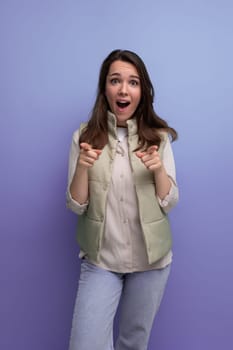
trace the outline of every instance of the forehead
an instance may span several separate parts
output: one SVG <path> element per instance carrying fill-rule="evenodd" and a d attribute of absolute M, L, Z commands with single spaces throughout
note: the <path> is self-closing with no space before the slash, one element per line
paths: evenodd
<path fill-rule="evenodd" d="M 130 75 L 139 76 L 139 74 L 136 67 L 131 63 L 119 60 L 116 60 L 110 65 L 108 74 L 110 75 L 113 74 L 122 74 L 120 75 L 126 74 Z"/>

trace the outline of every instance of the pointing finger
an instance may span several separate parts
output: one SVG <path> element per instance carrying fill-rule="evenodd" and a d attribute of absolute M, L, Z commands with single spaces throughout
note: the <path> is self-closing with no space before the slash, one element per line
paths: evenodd
<path fill-rule="evenodd" d="M 136 152 L 135 153 L 138 158 L 142 158 L 145 154 L 145 152 L 138 151 Z"/>
<path fill-rule="evenodd" d="M 147 153 L 149 153 L 149 154 L 154 152 L 158 150 L 158 146 L 157 145 L 153 145 L 151 146 L 147 149 Z"/>
<path fill-rule="evenodd" d="M 90 144 L 86 143 L 85 143 L 84 142 L 80 144 L 80 147 L 85 151 L 87 151 L 92 150 L 92 146 Z"/>
<path fill-rule="evenodd" d="M 83 149 L 85 151 L 92 151 L 96 153 L 98 157 L 102 152 L 102 150 L 97 149 L 93 149 L 91 145 L 87 143 L 84 143 L 84 142 L 80 144 L 81 149 Z"/>

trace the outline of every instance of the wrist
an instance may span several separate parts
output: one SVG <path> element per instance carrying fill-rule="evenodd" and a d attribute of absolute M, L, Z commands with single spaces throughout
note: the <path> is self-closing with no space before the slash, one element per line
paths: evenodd
<path fill-rule="evenodd" d="M 79 173 L 84 173 L 88 172 L 88 167 L 78 162 L 77 161 L 76 171 L 74 172 L 81 174 Z"/>
<path fill-rule="evenodd" d="M 157 177 L 164 176 L 165 173 L 166 175 L 166 173 L 165 169 L 161 163 L 161 166 L 159 168 L 155 169 L 154 170 L 154 176 Z"/>

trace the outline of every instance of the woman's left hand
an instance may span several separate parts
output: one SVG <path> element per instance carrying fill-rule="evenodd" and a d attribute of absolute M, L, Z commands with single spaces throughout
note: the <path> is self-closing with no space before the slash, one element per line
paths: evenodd
<path fill-rule="evenodd" d="M 136 154 L 137 157 L 141 159 L 141 160 L 148 169 L 155 172 L 160 169 L 161 169 L 162 165 L 162 160 L 161 162 L 160 156 L 158 152 L 158 146 L 154 145 L 152 145 L 146 151 L 140 152 L 142 151 L 137 151 Z"/>

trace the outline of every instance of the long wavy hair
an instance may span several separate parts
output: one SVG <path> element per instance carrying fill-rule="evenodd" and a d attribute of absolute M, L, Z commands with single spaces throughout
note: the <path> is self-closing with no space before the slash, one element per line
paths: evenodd
<path fill-rule="evenodd" d="M 170 136 L 172 141 L 176 140 L 178 136 L 176 130 L 169 126 L 167 122 L 158 116 L 155 112 L 153 107 L 154 95 L 154 89 L 145 65 L 141 58 L 134 52 L 127 50 L 119 50 L 119 49 L 111 52 L 103 62 L 100 69 L 98 87 L 96 100 L 89 121 L 80 138 L 80 142 L 86 142 L 90 144 L 95 148 L 101 149 L 108 143 L 108 124 L 107 122 L 109 106 L 105 93 L 106 83 L 106 79 L 111 65 L 114 61 L 118 60 L 130 63 L 135 66 L 139 75 L 141 90 L 141 99 L 133 116 L 137 121 L 139 141 L 138 149 L 144 149 L 152 145 L 156 145 L 159 146 L 162 139 L 161 131 L 166 131 Z"/>

